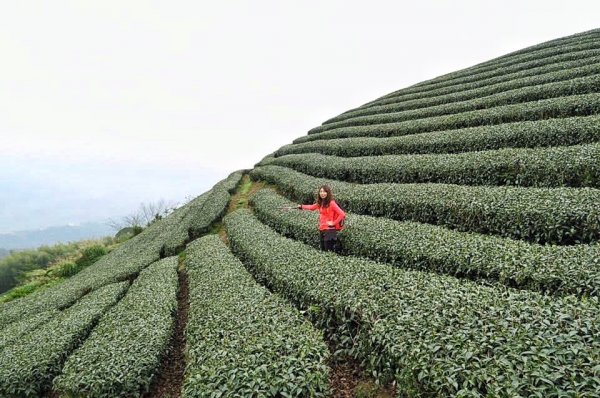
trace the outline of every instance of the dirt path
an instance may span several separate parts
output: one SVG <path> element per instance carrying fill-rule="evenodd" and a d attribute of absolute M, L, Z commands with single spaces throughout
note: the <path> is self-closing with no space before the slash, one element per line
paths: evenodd
<path fill-rule="evenodd" d="M 188 296 L 189 296 L 187 274 L 181 266 L 178 272 L 179 278 L 178 306 L 174 332 L 165 357 L 158 372 L 158 377 L 151 390 L 144 398 L 175 398 L 180 397 L 185 367 L 185 329 L 187 322 L 189 305 Z"/>

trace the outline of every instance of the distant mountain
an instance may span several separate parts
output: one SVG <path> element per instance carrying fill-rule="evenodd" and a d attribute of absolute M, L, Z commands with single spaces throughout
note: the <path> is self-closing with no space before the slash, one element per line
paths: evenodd
<path fill-rule="evenodd" d="M 102 223 L 83 223 L 85 224 L 71 226 L 71 225 L 51 227 L 39 230 L 17 231 L 18 232 L 0 234 L 0 258 L 3 257 L 3 251 L 14 249 L 20 249 L 35 248 L 44 245 L 50 245 L 62 242 L 69 242 L 103 237 L 108 236 L 113 236 L 115 232 L 109 227 Z"/>

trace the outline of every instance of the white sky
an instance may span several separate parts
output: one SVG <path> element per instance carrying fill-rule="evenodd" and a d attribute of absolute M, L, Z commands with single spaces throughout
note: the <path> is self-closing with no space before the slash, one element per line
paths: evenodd
<path fill-rule="evenodd" d="M 19 1 L 2 1 L 0 11 L 0 232 L 103 219 L 131 213 L 140 203 L 164 199 L 177 201 L 200 194 L 233 170 L 252 167 L 260 158 L 297 138 L 329 118 L 389 92 L 541 42 L 600 27 L 600 1 L 593 1 L 396 1 L 100 1 Z"/>

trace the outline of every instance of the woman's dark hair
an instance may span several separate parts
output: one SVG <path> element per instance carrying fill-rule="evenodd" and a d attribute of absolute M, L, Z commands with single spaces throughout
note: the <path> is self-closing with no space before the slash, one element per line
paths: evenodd
<path fill-rule="evenodd" d="M 325 208 L 329 206 L 331 200 L 332 200 L 333 196 L 331 188 L 327 185 L 322 185 L 319 189 L 317 193 L 317 203 L 319 207 Z M 320 195 L 320 192 L 322 188 L 327 194 L 326 198 L 322 199 Z"/>

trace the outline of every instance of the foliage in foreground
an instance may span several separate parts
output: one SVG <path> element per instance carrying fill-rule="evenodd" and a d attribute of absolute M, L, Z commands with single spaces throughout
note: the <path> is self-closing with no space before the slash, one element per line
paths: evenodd
<path fill-rule="evenodd" d="M 85 296 L 71 307 L 63 311 L 45 324 L 24 335 L 10 345 L 3 349 L 0 356 L 0 396 L 10 397 L 15 396 L 38 397 L 50 389 L 53 378 L 60 373 L 65 359 L 73 350 L 81 344 L 95 324 L 105 311 L 115 304 L 123 295 L 129 286 L 128 282 L 121 282 L 103 287 Z"/>
<path fill-rule="evenodd" d="M 239 210 L 225 217 L 225 224 L 233 250 L 244 262 L 256 278 L 303 309 L 308 309 L 316 325 L 325 329 L 340 349 L 361 360 L 368 370 L 382 382 L 394 379 L 400 387 L 399 393 L 411 396 L 500 397 L 527 396 L 557 397 L 562 396 L 593 396 L 600 388 L 600 337 L 600 304 L 596 298 L 581 301 L 572 296 L 553 298 L 531 292 L 485 286 L 447 276 L 417 271 L 408 271 L 371 261 L 321 252 L 303 244 L 283 237 L 261 223 L 246 210 Z"/>
<path fill-rule="evenodd" d="M 65 364 L 62 375 L 54 380 L 54 389 L 75 397 L 139 397 L 147 392 L 159 366 L 172 333 L 177 301 L 178 278 L 176 270 L 177 266 L 177 257 L 171 257 L 157 262 L 142 271 L 122 300 L 103 317 L 83 345 L 71 355 Z"/>
<path fill-rule="evenodd" d="M 199 239 L 188 246 L 186 262 L 188 271 L 190 291 L 190 307 L 186 334 L 188 362 L 183 390 L 184 397 L 218 397 L 241 396 L 286 397 L 325 397 L 328 386 L 328 369 L 325 363 L 328 356 L 328 350 L 320 332 L 315 331 L 302 317 L 299 312 L 255 282 L 242 265 L 216 235 L 210 235 Z"/>

